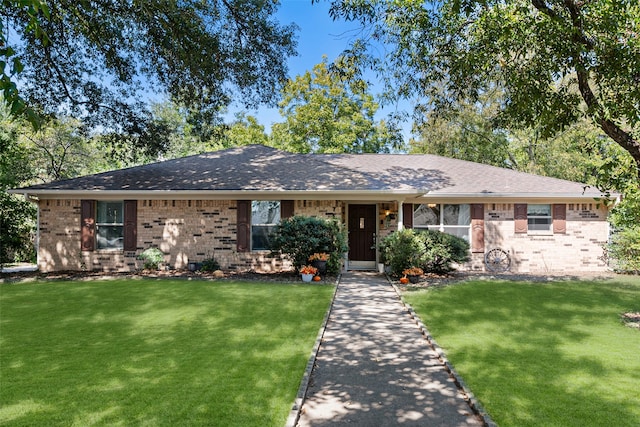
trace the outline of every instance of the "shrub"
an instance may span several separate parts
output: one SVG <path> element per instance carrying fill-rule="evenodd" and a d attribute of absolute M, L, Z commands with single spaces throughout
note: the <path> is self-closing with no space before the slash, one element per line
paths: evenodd
<path fill-rule="evenodd" d="M 469 243 L 460 237 L 434 230 L 425 230 L 420 232 L 424 238 L 425 250 L 425 254 L 423 267 L 426 271 L 436 273 L 443 273 L 453 270 L 451 263 L 463 263 L 469 260 Z"/>
<path fill-rule="evenodd" d="M 219 270 L 220 266 L 219 262 L 212 257 L 204 260 L 202 262 L 201 270 L 206 272 L 210 272 Z"/>
<path fill-rule="evenodd" d="M 612 260 L 614 269 L 619 272 L 640 274 L 640 226 L 628 227 L 616 232 L 612 236 L 611 241 L 607 247 L 608 255 Z"/>
<path fill-rule="evenodd" d="M 424 240 L 420 233 L 416 233 L 413 229 L 404 229 L 392 233 L 384 238 L 380 245 L 380 250 L 385 263 L 390 266 L 391 274 L 395 276 L 400 276 L 404 270 L 414 266 L 423 266 L 425 259 L 425 247 Z"/>
<path fill-rule="evenodd" d="M 335 220 L 328 220 L 312 217 L 294 216 L 283 220 L 276 226 L 274 231 L 269 237 L 272 255 L 283 255 L 289 258 L 297 270 L 308 262 L 309 257 L 315 253 L 328 253 L 327 272 L 336 274 L 340 270 L 342 257 L 348 248 L 346 242 L 346 234 L 342 226 Z"/>
<path fill-rule="evenodd" d="M 156 270 L 159 268 L 159 264 L 164 261 L 164 255 L 162 251 L 155 247 L 145 249 L 139 256 L 138 254 L 138 259 L 143 260 L 144 268 L 150 270 Z"/>
<path fill-rule="evenodd" d="M 425 272 L 442 273 L 452 270 L 451 264 L 469 261 L 469 245 L 464 239 L 448 234 L 433 230 L 421 230 L 405 229 L 391 234 L 383 239 L 380 245 L 381 254 L 386 264 L 390 266 L 393 276 L 401 276 L 404 270 L 414 267 L 421 267 Z"/>
<path fill-rule="evenodd" d="M 21 262 L 25 261 L 34 263 L 36 258 L 34 240 L 36 226 L 36 214 L 37 210 L 34 204 L 27 201 L 21 197 L 9 194 L 2 190 L 0 193 L 0 264 L 4 263 Z"/>

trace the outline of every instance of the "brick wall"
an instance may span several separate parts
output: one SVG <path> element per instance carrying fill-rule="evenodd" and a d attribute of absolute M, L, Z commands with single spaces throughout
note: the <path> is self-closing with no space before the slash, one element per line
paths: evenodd
<path fill-rule="evenodd" d="M 603 259 L 603 247 L 608 238 L 607 208 L 594 203 L 583 203 L 579 204 L 568 204 L 566 214 L 566 234 L 552 233 L 541 234 L 527 233 L 514 233 L 514 204 L 485 204 L 485 252 L 495 248 L 501 248 L 509 253 L 511 260 L 511 271 L 523 273 L 564 273 L 568 274 L 587 271 L 603 271 L 608 268 Z M 484 254 L 473 254 L 471 263 L 467 267 L 476 270 L 484 269 L 483 258 Z"/>
<path fill-rule="evenodd" d="M 80 253 L 80 221 L 81 213 L 80 200 L 40 200 L 39 205 L 39 226 L 38 249 L 38 266 L 41 271 L 79 270 L 83 270 L 83 259 Z"/>
<path fill-rule="evenodd" d="M 277 257 L 270 257 L 268 251 L 239 253 L 236 249 L 236 201 L 198 200 L 139 200 L 137 204 L 137 250 L 133 252 L 106 250 L 80 251 L 81 230 L 80 225 L 80 200 L 41 200 L 40 205 L 40 238 L 38 255 L 40 271 L 80 270 L 101 271 L 134 271 L 142 267 L 142 262 L 136 258 L 146 248 L 157 247 L 164 252 L 166 265 L 178 269 L 187 269 L 190 262 L 200 262 L 208 258 L 214 258 L 227 270 L 253 270 L 267 272 L 291 268 L 290 263 Z M 295 201 L 295 215 L 342 218 L 345 204 L 334 201 L 302 201 Z"/>
<path fill-rule="evenodd" d="M 158 247 L 164 252 L 167 265 L 177 269 L 187 268 L 190 262 L 199 262 L 213 256 L 224 269 L 236 270 L 274 271 L 291 268 L 288 262 L 269 256 L 268 252 L 252 252 L 238 253 L 236 249 L 236 201 L 195 200 L 139 200 L 137 207 L 137 248 L 136 252 L 104 251 L 80 252 L 80 200 L 41 200 L 39 204 L 40 212 L 40 229 L 38 255 L 38 264 L 41 271 L 79 270 L 106 271 L 133 271 L 142 267 L 142 263 L 136 256 L 148 247 Z M 512 272 L 533 273 L 559 272 L 569 274 L 580 271 L 604 271 L 607 267 L 602 259 L 602 246 L 608 239 L 607 209 L 594 203 L 567 204 L 566 234 L 518 234 L 514 232 L 514 204 L 485 204 L 485 252 L 496 247 L 506 250 L 512 258 Z M 294 214 L 342 220 L 345 216 L 346 203 L 338 201 L 297 200 L 294 205 Z M 397 228 L 397 217 L 386 225 L 384 208 L 379 207 L 379 236 L 383 237 Z M 483 254 L 473 254 L 471 262 L 463 267 L 475 270 L 484 270 Z"/>

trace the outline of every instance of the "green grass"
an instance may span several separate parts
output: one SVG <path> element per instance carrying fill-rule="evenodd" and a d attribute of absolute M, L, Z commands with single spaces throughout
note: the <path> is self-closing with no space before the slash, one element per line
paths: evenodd
<path fill-rule="evenodd" d="M 308 358 L 333 292 L 333 286 L 168 280 L 114 280 L 86 282 L 53 282 L 22 284 L 0 284 L 0 425 L 63 425 L 67 426 L 112 425 L 214 425 L 283 426 L 299 386 Z"/>
<path fill-rule="evenodd" d="M 639 426 L 640 420 L 640 332 L 622 325 L 619 315 L 626 310 L 640 310 L 640 278 L 623 277 L 615 280 L 594 282 L 578 281 L 546 283 L 476 281 L 438 289 L 405 293 L 405 298 L 414 308 L 463 379 L 496 423 L 501 426 Z"/>

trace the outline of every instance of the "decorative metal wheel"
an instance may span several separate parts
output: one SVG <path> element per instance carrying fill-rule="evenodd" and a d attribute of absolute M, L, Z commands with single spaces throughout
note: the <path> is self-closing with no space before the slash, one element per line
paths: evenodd
<path fill-rule="evenodd" d="M 505 251 L 501 249 L 497 248 L 489 251 L 485 254 L 485 264 L 487 269 L 492 272 L 504 272 L 509 270 L 511 262 L 509 254 Z"/>

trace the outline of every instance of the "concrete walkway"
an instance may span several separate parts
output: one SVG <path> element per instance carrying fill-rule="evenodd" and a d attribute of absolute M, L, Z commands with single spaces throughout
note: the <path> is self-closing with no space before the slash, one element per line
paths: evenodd
<path fill-rule="evenodd" d="M 317 357 L 297 426 L 330 426 L 346 424 L 353 426 L 478 426 L 484 423 L 473 413 L 462 394 L 404 306 L 393 288 L 382 275 L 365 272 L 349 272 L 342 276 Z"/>

